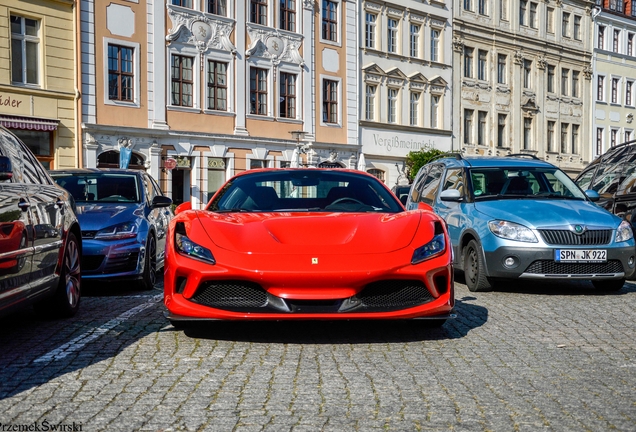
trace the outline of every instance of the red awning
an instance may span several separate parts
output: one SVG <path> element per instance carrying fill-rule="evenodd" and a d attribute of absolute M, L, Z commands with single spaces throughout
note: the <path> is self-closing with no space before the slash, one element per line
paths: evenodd
<path fill-rule="evenodd" d="M 6 115 L 0 115 L 0 125 L 1 125 L 7 128 L 46 131 L 53 131 L 57 129 L 59 122 L 57 119 L 47 119 L 31 117 L 10 116 Z"/>

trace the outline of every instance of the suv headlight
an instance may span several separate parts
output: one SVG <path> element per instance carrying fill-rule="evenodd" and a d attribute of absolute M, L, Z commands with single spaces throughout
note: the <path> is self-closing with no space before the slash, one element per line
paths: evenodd
<path fill-rule="evenodd" d="M 432 240 L 428 243 L 416 249 L 413 254 L 412 259 L 412 264 L 417 264 L 428 259 L 438 256 L 444 253 L 446 249 L 445 240 L 444 234 L 442 233 L 434 236 Z"/>
<path fill-rule="evenodd" d="M 215 264 L 216 260 L 210 250 L 194 242 L 184 235 L 177 233 L 175 235 L 175 247 L 177 251 L 181 254 L 191 258 L 200 260 L 211 264 Z"/>
<path fill-rule="evenodd" d="M 496 220 L 488 222 L 488 226 L 491 232 L 495 235 L 502 238 L 515 241 L 528 242 L 536 243 L 538 240 L 532 230 L 520 224 L 501 220 Z"/>
<path fill-rule="evenodd" d="M 108 227 L 98 231 L 95 235 L 94 239 L 105 240 L 116 240 L 121 239 L 132 238 L 136 237 L 138 232 L 138 228 L 136 223 L 132 221 L 123 223 Z"/>
<path fill-rule="evenodd" d="M 633 232 L 630 223 L 624 220 L 620 224 L 616 231 L 615 242 L 622 242 L 627 241 L 633 238 Z"/>

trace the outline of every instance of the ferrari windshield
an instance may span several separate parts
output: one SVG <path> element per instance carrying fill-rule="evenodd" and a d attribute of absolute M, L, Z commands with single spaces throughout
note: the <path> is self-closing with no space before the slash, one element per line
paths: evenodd
<path fill-rule="evenodd" d="M 102 203 L 113 202 L 120 202 L 136 203 L 140 202 L 140 193 L 138 183 L 135 175 L 114 173 L 93 173 L 87 174 L 83 173 L 79 174 L 75 173 L 59 173 L 51 172 L 54 181 L 71 193 L 76 202 L 94 201 L 98 201 Z"/>
<path fill-rule="evenodd" d="M 260 171 L 236 177 L 228 182 L 219 192 L 208 205 L 207 210 L 218 212 L 312 212 L 316 211 L 343 212 L 387 212 L 391 213 L 403 211 L 402 207 L 390 191 L 378 180 L 369 176 L 345 171 L 314 169 L 285 169 Z"/>
<path fill-rule="evenodd" d="M 473 197 L 477 200 L 490 199 L 525 198 L 540 199 L 578 199 L 585 200 L 586 196 L 566 174 L 557 168 L 536 168 L 532 167 L 516 168 L 509 168 L 497 167 L 495 168 L 474 168 L 470 170 Z"/>

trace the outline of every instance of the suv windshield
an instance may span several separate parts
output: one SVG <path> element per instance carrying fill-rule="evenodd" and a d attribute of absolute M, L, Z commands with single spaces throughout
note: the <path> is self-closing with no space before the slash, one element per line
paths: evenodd
<path fill-rule="evenodd" d="M 494 168 L 474 168 L 470 170 L 472 188 L 471 192 L 476 200 L 489 199 L 524 198 L 541 199 L 586 199 L 585 195 L 564 172 L 556 168 L 503 168 L 498 167 Z"/>
<path fill-rule="evenodd" d="M 77 174 L 61 173 L 51 173 L 55 181 L 61 186 L 71 193 L 76 202 L 87 202 L 99 201 L 100 203 L 113 202 L 136 203 L 140 202 L 140 193 L 137 180 L 135 175 L 128 174 L 106 173 Z"/>

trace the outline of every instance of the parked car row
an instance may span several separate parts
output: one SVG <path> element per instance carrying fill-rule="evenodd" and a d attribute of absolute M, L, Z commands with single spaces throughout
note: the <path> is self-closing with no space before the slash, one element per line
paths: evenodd
<path fill-rule="evenodd" d="M 0 314 L 7 314 L 21 307 L 32 305 L 38 313 L 55 317 L 69 317 L 77 312 L 80 304 L 82 279 L 110 279 L 139 280 L 143 288 L 150 289 L 154 286 L 158 269 L 163 266 L 167 228 L 172 216 L 171 199 L 163 195 L 155 180 L 145 172 L 126 170 L 76 169 L 47 172 L 24 143 L 8 130 L 0 126 Z"/>

